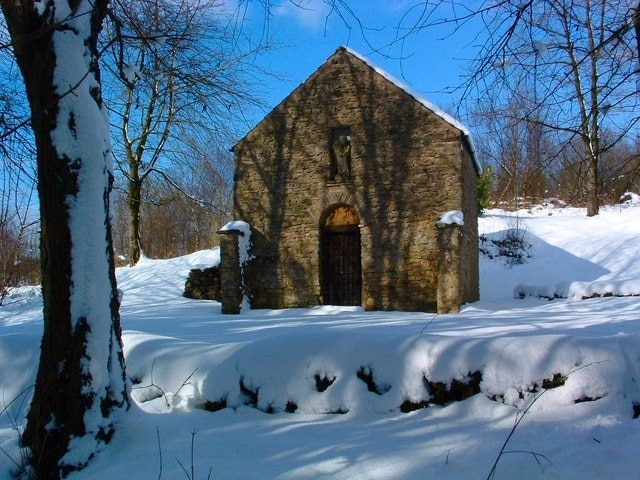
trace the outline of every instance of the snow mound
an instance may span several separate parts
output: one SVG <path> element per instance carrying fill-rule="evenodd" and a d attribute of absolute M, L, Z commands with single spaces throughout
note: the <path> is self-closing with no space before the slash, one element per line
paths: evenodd
<path fill-rule="evenodd" d="M 170 393 L 171 399 L 164 410 L 202 408 L 237 408 L 249 406 L 268 413 L 289 412 L 316 414 L 359 412 L 382 413 L 394 411 L 408 411 L 432 405 L 444 405 L 480 393 L 492 400 L 523 409 L 536 393 L 553 389 L 544 403 L 545 408 L 567 406 L 609 397 L 625 404 L 630 419 L 634 402 L 640 402 L 640 392 L 632 380 L 640 375 L 640 362 L 633 360 L 640 348 L 640 335 L 617 335 L 605 338 L 576 338 L 563 335 L 545 335 L 474 339 L 430 335 L 412 336 L 390 334 L 373 338 L 364 337 L 358 332 L 316 332 L 279 335 L 248 344 L 216 348 L 160 337 L 147 340 L 144 347 L 129 348 L 129 363 L 140 364 L 150 351 L 165 351 L 165 357 L 155 357 L 152 371 L 148 362 L 146 370 L 137 372 L 140 384 L 148 386 L 136 397 L 142 408 L 158 412 L 158 403 L 146 406 L 153 383 L 181 387 L 177 379 L 189 379 L 190 387 L 178 393 Z M 562 385 L 553 385 L 556 375 L 564 379 Z M 194 351 L 198 353 L 199 362 L 191 364 Z M 140 334 L 127 334 L 128 344 L 136 343 L 131 337 Z M 466 387 L 468 394 L 453 392 L 455 385 L 459 392 Z M 175 370 L 177 363 L 183 367 L 180 373 Z M 474 377 L 479 384 L 473 388 Z"/>

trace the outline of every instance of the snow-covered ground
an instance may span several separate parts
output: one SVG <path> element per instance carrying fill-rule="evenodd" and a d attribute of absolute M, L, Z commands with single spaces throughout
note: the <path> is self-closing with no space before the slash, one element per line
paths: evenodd
<path fill-rule="evenodd" d="M 125 295 L 121 309 L 128 374 L 134 381 L 132 395 L 137 404 L 125 415 L 115 438 L 84 470 L 69 477 L 73 479 L 206 479 L 210 470 L 214 479 L 487 479 L 496 460 L 495 479 L 636 479 L 640 470 L 640 420 L 632 419 L 640 410 L 640 296 L 640 264 L 640 203 L 605 208 L 598 217 L 587 218 L 583 209 L 541 207 L 515 214 L 492 209 L 479 221 L 485 254 L 481 259 L 481 300 L 452 315 L 366 311 L 350 307 L 244 311 L 239 315 L 221 315 L 219 303 L 182 298 L 183 285 L 189 269 L 209 266 L 216 261 L 217 249 L 170 260 L 143 260 L 137 267 L 118 270 L 118 282 Z M 42 323 L 40 299 L 21 290 L 10 305 L 0 308 L 0 478 L 6 478 L 20 456 L 15 429 L 22 424 L 36 368 Z M 496 254 L 512 228 L 529 248 L 522 253 L 527 262 L 519 264 Z"/>

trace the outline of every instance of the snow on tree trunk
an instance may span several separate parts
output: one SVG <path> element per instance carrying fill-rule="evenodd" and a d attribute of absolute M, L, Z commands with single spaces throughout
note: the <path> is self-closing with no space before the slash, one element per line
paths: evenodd
<path fill-rule="evenodd" d="M 14 52 L 25 82 L 37 148 L 38 180 L 41 220 L 41 244 L 44 329 L 37 379 L 22 443 L 31 450 L 30 461 L 36 477 L 57 479 L 84 467 L 90 459 L 113 435 L 118 412 L 129 406 L 128 385 L 125 373 L 109 217 L 109 195 L 112 179 L 108 125 L 102 102 L 96 44 L 108 0 L 51 0 L 34 3 L 8 0 L 1 3 L 13 42 Z"/>

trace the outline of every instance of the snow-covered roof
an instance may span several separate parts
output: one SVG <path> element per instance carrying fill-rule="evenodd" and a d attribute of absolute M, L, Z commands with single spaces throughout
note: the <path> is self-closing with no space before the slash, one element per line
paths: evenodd
<path fill-rule="evenodd" d="M 375 71 L 380 75 L 412 97 L 428 109 L 454 127 L 461 131 L 467 140 L 477 166 L 479 172 L 480 169 L 475 158 L 475 150 L 471 134 L 467 127 L 458 120 L 443 110 L 438 106 L 425 98 L 419 93 L 375 64 L 370 60 L 349 47 L 342 46 L 338 50 L 343 49 L 352 55 L 356 57 Z"/>

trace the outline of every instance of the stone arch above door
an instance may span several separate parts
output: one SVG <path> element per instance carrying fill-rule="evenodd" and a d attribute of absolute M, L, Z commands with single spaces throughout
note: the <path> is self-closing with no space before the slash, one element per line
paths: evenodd
<path fill-rule="evenodd" d="M 343 227 L 357 227 L 361 221 L 358 213 L 354 207 L 344 204 L 338 204 L 326 210 L 323 216 L 324 218 L 322 223 L 324 228 L 327 229 Z"/>
<path fill-rule="evenodd" d="M 358 213 L 361 222 L 362 224 L 364 211 L 363 207 L 356 197 L 351 192 L 341 189 L 338 191 L 331 191 L 324 194 L 319 199 L 313 206 L 309 207 L 307 211 L 313 222 L 317 225 L 323 225 L 327 212 L 329 211 L 337 205 L 351 205 Z"/>

